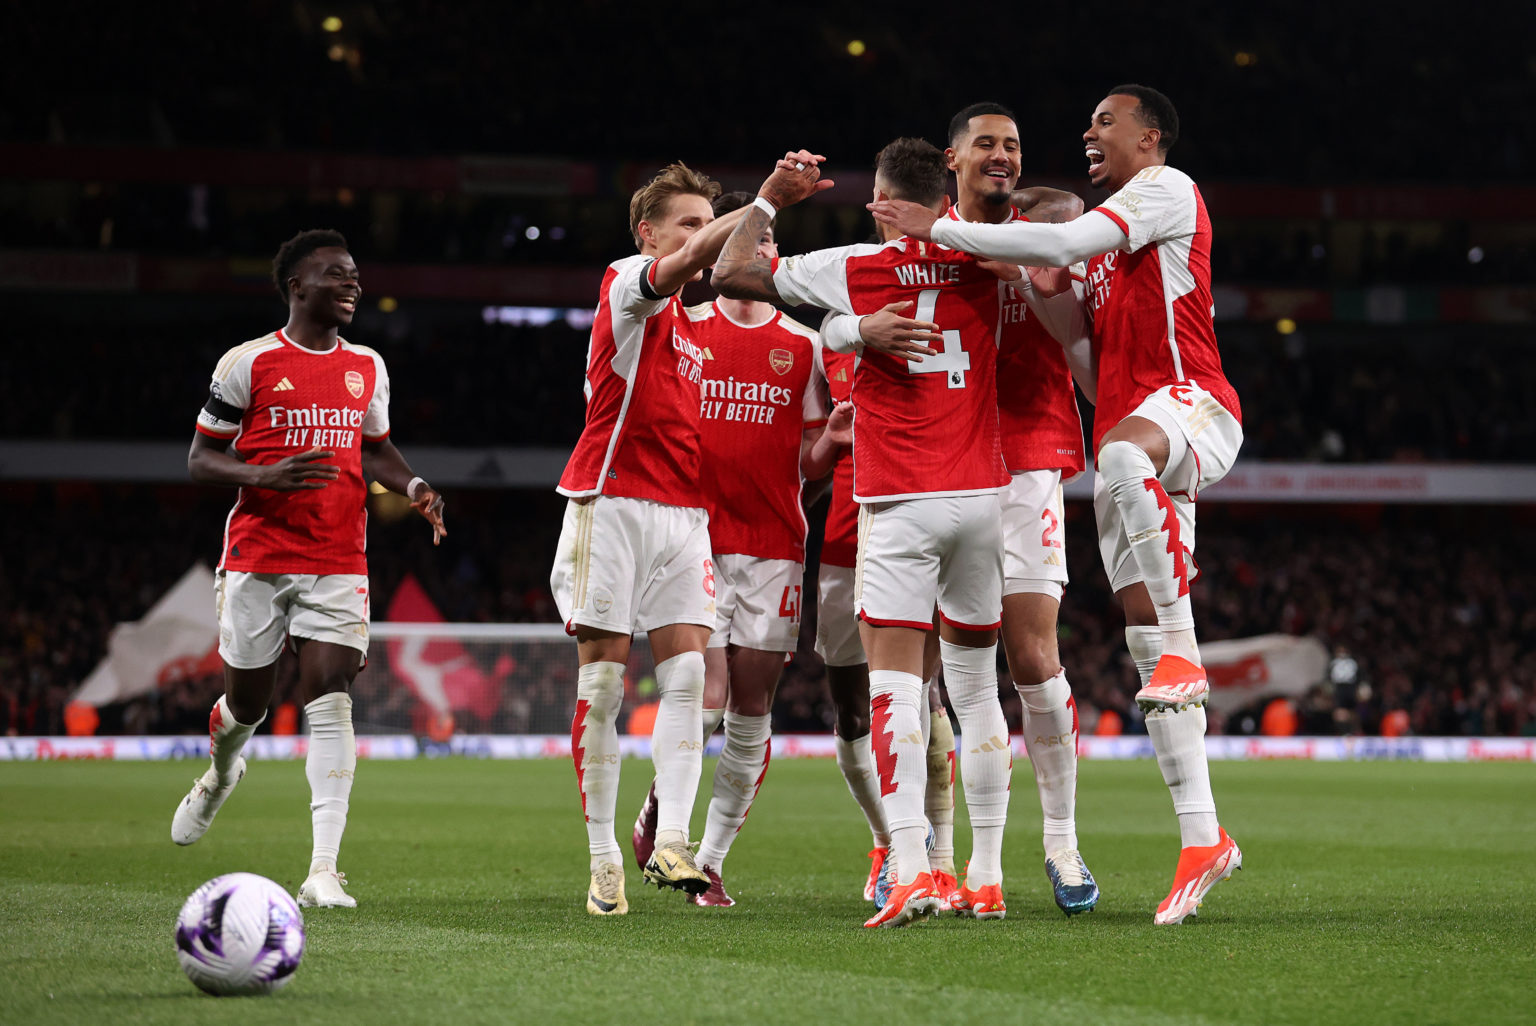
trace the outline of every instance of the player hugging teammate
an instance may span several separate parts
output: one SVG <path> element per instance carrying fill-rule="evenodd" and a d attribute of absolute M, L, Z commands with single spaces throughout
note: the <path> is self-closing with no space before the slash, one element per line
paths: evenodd
<path fill-rule="evenodd" d="M 634 195 L 630 220 L 640 255 L 612 264 L 605 278 L 587 362 L 587 425 L 559 488 L 571 501 L 551 582 L 581 662 L 572 746 L 592 854 L 587 910 L 605 916 L 628 911 L 612 818 L 618 771 L 617 716 L 631 632 L 650 631 L 662 699 L 652 746 L 657 777 L 633 833 L 646 880 L 686 890 L 698 905 L 731 906 L 719 870 L 767 772 L 772 694 L 799 627 L 805 530 L 800 485 L 840 466 L 819 595 L 822 651 L 838 711 L 838 761 L 877 842 L 866 898 L 882 893 L 868 927 L 899 926 L 946 908 L 984 920 L 1004 917 L 1001 850 L 1013 764 L 997 686 L 998 628 L 1024 711 L 1025 738 L 1044 813 L 1045 868 L 1058 906 L 1069 915 L 1095 908 L 1100 892 L 1078 849 L 1075 819 L 1077 714 L 1056 645 L 1056 619 L 1066 582 L 1061 483 L 1085 469 L 1073 378 L 1096 405 L 1096 507 L 1103 563 L 1127 614 L 1127 645 L 1143 679 L 1138 695 L 1184 839 L 1173 886 L 1153 922 L 1181 923 L 1242 857 L 1216 819 L 1203 743 L 1207 690 L 1189 607 L 1195 497 L 1230 468 L 1242 439 L 1239 402 L 1222 373 L 1210 317 L 1209 221 L 1195 184 L 1164 161 L 1178 131 L 1174 107 L 1155 89 L 1122 85 L 1101 102 L 1084 137 L 1092 180 L 1115 194 L 1085 217 L 1077 198 L 1043 189 L 1019 191 L 1019 127 L 1005 107 L 976 103 L 954 117 L 944 153 L 918 139 L 898 139 L 878 155 L 873 203 L 881 242 L 779 259 L 771 230 L 777 211 L 829 187 L 816 153 L 787 152 L 747 207 L 739 197 L 712 208 L 715 183 L 676 164 Z M 950 850 L 934 851 L 932 825 L 948 817 L 925 792 L 954 756 L 933 763 L 925 701 L 935 638 L 961 734 L 959 757 L 974 839 L 964 882 L 954 881 Z M 727 732 L 698 859 L 686 840 L 703 743 L 723 717 Z M 684 311 L 676 294 L 710 264 L 719 300 Z M 774 310 L 779 301 L 832 310 L 818 336 Z M 834 529 L 858 505 L 856 547 Z M 824 425 L 827 377 L 839 402 Z M 944 195 L 948 170 L 956 173 L 957 204 Z"/>

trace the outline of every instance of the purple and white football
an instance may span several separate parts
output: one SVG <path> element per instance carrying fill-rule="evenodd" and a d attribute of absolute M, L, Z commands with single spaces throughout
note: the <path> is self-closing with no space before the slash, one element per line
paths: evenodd
<path fill-rule="evenodd" d="M 271 993 L 286 985 L 298 967 L 306 947 L 302 913 L 293 898 L 275 882 L 255 874 L 239 872 L 216 877 L 201 886 L 188 898 L 179 915 L 175 933 L 176 953 L 187 976 L 201 989 L 213 995 L 253 995 Z"/>

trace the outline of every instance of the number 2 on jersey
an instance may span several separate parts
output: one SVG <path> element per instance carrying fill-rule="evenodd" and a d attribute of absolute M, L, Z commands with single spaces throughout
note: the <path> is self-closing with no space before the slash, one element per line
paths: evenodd
<path fill-rule="evenodd" d="M 966 387 L 966 373 L 971 367 L 969 354 L 963 350 L 959 330 L 942 330 L 943 348 L 937 355 L 924 357 L 920 363 L 907 362 L 909 373 L 942 373 L 946 375 L 948 387 L 954 389 Z M 936 301 L 940 293 L 936 288 L 919 292 L 915 317 L 919 321 L 935 322 Z"/>

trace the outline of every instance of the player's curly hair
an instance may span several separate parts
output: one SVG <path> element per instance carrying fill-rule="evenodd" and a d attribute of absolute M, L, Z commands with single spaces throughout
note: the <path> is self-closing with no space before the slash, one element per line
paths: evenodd
<path fill-rule="evenodd" d="M 991 102 L 978 102 L 965 107 L 954 115 L 949 124 L 948 136 L 949 146 L 954 147 L 959 139 L 966 133 L 971 119 L 976 117 L 993 115 L 1005 117 L 1017 123 L 1017 119 L 1013 111 L 999 104 Z"/>
<path fill-rule="evenodd" d="M 347 249 L 348 245 L 343 235 L 335 230 L 307 230 L 297 234 L 281 245 L 273 261 L 273 281 L 280 296 L 286 304 L 289 300 L 287 282 L 300 262 L 320 248 L 336 248 Z"/>
<path fill-rule="evenodd" d="M 886 145 L 875 158 L 876 180 L 888 188 L 890 198 L 908 200 L 931 207 L 945 196 L 948 172 L 947 161 L 943 152 L 924 139 L 903 136 Z"/>
<path fill-rule="evenodd" d="M 1133 113 L 1145 127 L 1157 129 L 1160 133 L 1158 148 L 1160 154 L 1165 154 L 1177 141 L 1179 134 L 1179 121 L 1177 113 L 1170 99 L 1158 90 L 1138 84 L 1124 84 L 1111 89 L 1107 95 L 1128 95 L 1138 99 L 1138 106 Z"/>
<path fill-rule="evenodd" d="M 721 194 L 721 186 L 706 175 L 691 169 L 681 162 L 675 162 L 662 170 L 658 175 L 632 195 L 630 203 L 630 226 L 637 249 L 643 249 L 643 241 L 639 232 L 639 224 L 643 221 L 651 221 L 661 216 L 674 195 L 698 195 L 712 202 Z"/>

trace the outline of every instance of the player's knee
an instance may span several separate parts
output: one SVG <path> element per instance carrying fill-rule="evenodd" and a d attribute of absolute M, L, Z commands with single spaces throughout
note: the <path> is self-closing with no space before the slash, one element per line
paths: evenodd
<path fill-rule="evenodd" d="M 1015 685 L 1028 686 L 1047 680 L 1060 671 L 1061 664 L 1054 646 L 1038 645 L 1031 645 L 1018 661 L 1018 665 L 1013 670 Z"/>
<path fill-rule="evenodd" d="M 1149 455 L 1139 446 L 1132 442 L 1120 440 L 1107 443 L 1099 451 L 1096 463 L 1098 473 L 1103 475 L 1112 491 L 1118 486 L 1140 482 L 1156 476 L 1155 466 Z"/>
<path fill-rule="evenodd" d="M 339 668 L 324 668 L 313 675 L 307 682 L 306 692 L 310 703 L 335 694 L 346 695 L 355 674 Z"/>
<path fill-rule="evenodd" d="M 870 730 L 870 724 L 866 702 L 863 710 L 848 704 L 835 706 L 835 719 L 834 728 L 837 735 L 845 741 L 852 741 L 866 736 Z"/>
<path fill-rule="evenodd" d="M 755 694 L 751 695 L 732 696 L 731 712 L 739 716 L 752 717 L 760 717 L 770 715 L 772 706 L 772 697 L 768 694 Z"/>

